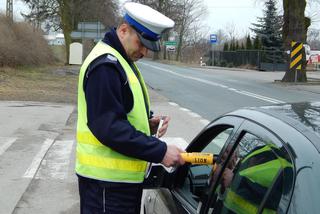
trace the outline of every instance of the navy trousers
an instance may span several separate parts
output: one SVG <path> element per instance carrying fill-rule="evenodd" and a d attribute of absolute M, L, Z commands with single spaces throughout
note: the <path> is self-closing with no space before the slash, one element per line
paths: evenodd
<path fill-rule="evenodd" d="M 140 212 L 141 201 L 142 193 L 142 184 L 119 183 L 111 182 L 99 181 L 91 179 L 78 176 L 79 189 L 80 199 L 80 214 L 98 214 L 102 213 L 113 214 L 139 214 Z"/>

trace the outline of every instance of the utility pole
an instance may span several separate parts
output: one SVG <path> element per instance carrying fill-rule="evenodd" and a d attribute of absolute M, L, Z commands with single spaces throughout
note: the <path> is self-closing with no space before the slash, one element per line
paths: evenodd
<path fill-rule="evenodd" d="M 12 22 L 13 20 L 13 0 L 7 0 L 6 7 L 6 15 Z"/>

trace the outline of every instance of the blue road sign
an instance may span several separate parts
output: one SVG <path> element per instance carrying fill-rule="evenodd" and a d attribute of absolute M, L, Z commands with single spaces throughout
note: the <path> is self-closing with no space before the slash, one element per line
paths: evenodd
<path fill-rule="evenodd" d="M 217 41 L 217 35 L 215 34 L 210 34 L 210 42 L 212 43 L 216 43 Z"/>

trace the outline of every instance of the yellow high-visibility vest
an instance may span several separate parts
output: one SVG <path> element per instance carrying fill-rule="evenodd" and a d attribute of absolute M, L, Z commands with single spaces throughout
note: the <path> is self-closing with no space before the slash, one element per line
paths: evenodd
<path fill-rule="evenodd" d="M 243 177 L 249 180 L 257 185 L 267 188 L 271 188 L 272 183 L 280 170 L 288 167 L 292 167 L 292 164 L 283 158 L 279 157 L 275 157 L 277 158 L 273 160 L 269 160 L 263 163 L 244 169 L 239 172 L 239 176 Z M 227 193 L 226 198 L 224 202 L 224 206 L 229 209 L 238 214 L 254 214 L 258 212 L 259 205 L 257 205 L 241 197 L 232 187 L 227 189 Z M 272 150 L 269 146 L 265 146 L 248 155 L 248 156 L 241 161 L 243 163 L 247 161 L 251 158 L 255 156 L 263 153 L 272 152 Z M 262 212 L 264 214 L 275 214 L 277 210 L 273 210 L 268 208 L 264 208 Z"/>
<path fill-rule="evenodd" d="M 140 183 L 143 181 L 146 168 L 147 162 L 121 154 L 102 144 L 91 132 L 87 125 L 87 107 L 83 85 L 86 71 L 90 63 L 98 57 L 102 55 L 109 54 L 113 56 L 119 61 L 125 72 L 128 80 L 129 85 L 133 95 L 133 108 L 127 115 L 128 120 L 135 129 L 144 133 L 150 136 L 150 131 L 148 119 L 149 113 L 145 108 L 149 109 L 150 104 L 149 97 L 146 86 L 138 68 L 134 65 L 138 74 L 136 75 L 130 66 L 120 53 L 108 45 L 100 41 L 90 53 L 84 62 L 80 70 L 78 89 L 78 111 L 77 134 L 76 165 L 76 173 L 82 176 L 99 180 L 106 181 L 133 183 Z"/>

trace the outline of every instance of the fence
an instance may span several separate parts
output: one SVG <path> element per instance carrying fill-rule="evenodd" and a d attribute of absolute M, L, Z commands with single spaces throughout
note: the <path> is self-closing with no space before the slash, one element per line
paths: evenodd
<path fill-rule="evenodd" d="M 256 50 L 238 50 L 236 51 L 210 51 L 207 63 L 207 65 L 227 67 L 237 67 L 244 66 L 257 69 L 263 71 L 286 71 L 288 68 L 288 63 L 290 59 L 288 54 L 283 51 L 278 51 Z"/>

